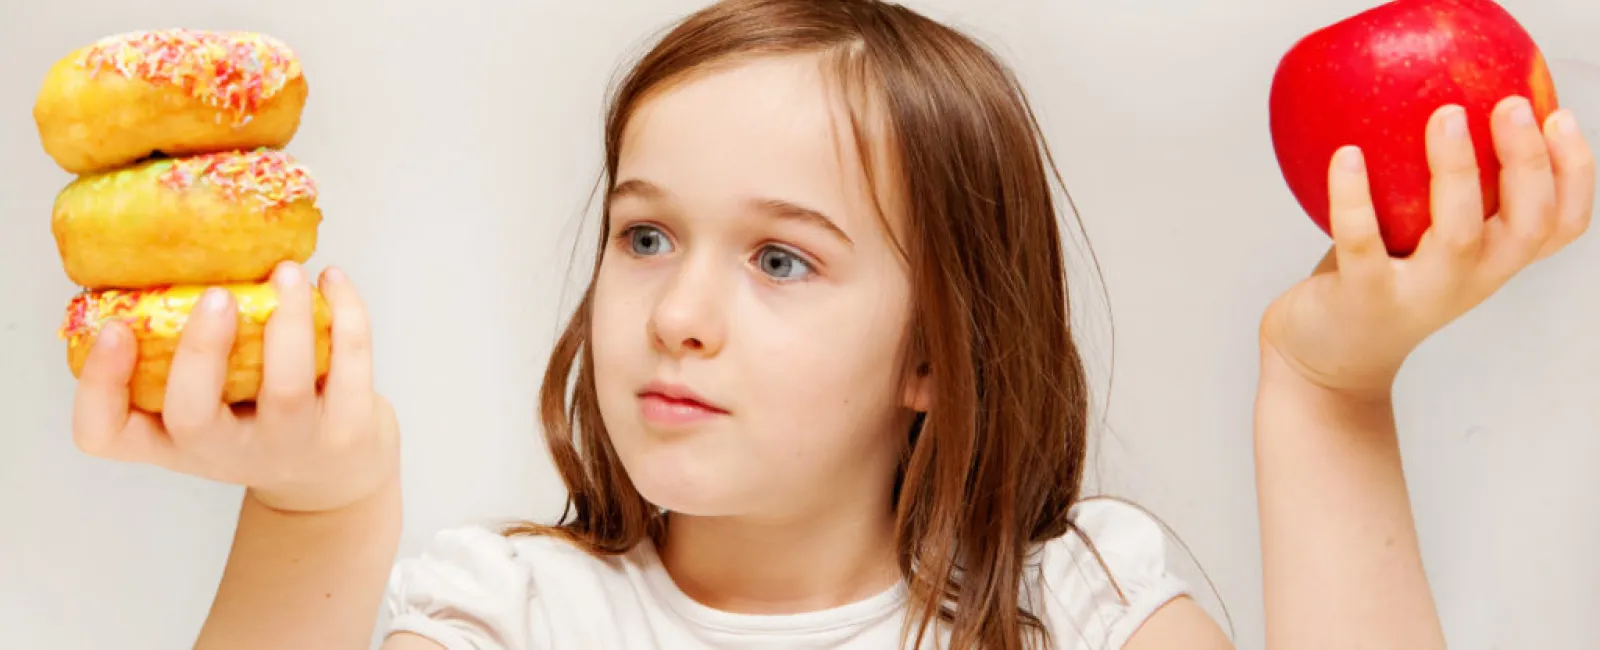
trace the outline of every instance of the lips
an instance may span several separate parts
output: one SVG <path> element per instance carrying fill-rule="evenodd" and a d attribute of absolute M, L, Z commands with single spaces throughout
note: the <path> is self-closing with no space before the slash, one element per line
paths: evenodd
<path fill-rule="evenodd" d="M 653 399 L 674 407 L 699 409 L 718 414 L 727 414 L 726 410 L 695 393 L 686 386 L 661 382 L 652 382 L 639 392 L 639 396 L 644 399 Z"/>
<path fill-rule="evenodd" d="M 654 381 L 639 392 L 641 414 L 646 421 L 658 427 L 669 428 L 679 428 L 689 426 L 728 414 L 726 410 L 693 392 L 685 386 Z"/>

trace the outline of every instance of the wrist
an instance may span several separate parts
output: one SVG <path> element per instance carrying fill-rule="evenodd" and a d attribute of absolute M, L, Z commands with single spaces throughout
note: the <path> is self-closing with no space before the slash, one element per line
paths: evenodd
<path fill-rule="evenodd" d="M 391 501 L 398 501 L 400 493 L 400 474 L 397 467 L 395 471 L 387 472 L 374 482 L 363 485 L 331 487 L 323 489 L 306 489 L 282 491 L 247 488 L 244 498 L 255 503 L 264 509 L 283 516 L 306 517 L 339 516 L 343 514 L 380 507 Z"/>
<path fill-rule="evenodd" d="M 1265 349 L 1254 409 L 1254 435 L 1258 459 L 1287 453 L 1293 457 L 1305 456 L 1308 450 L 1316 450 L 1301 461 L 1317 462 L 1333 449 L 1351 450 L 1353 445 L 1387 454 L 1398 444 L 1392 394 L 1387 383 L 1357 389 L 1346 386 L 1334 387 L 1307 377 L 1286 358 Z"/>
<path fill-rule="evenodd" d="M 1281 352 L 1264 340 L 1260 345 L 1259 390 L 1264 393 L 1284 393 L 1324 404 L 1360 408 L 1389 408 L 1392 404 L 1392 388 L 1399 371 L 1398 365 L 1385 365 L 1368 371 L 1357 377 L 1330 377 L 1311 371 Z"/>

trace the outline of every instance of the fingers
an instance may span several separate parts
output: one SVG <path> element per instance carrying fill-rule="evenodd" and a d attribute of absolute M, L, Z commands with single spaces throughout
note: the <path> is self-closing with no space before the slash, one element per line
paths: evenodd
<path fill-rule="evenodd" d="M 110 322 L 101 329 L 81 370 L 73 408 L 73 433 L 75 445 L 89 455 L 116 460 L 164 465 L 170 455 L 171 443 L 151 416 L 130 411 L 129 382 L 137 360 L 136 342 L 126 327 L 116 322 Z"/>
<path fill-rule="evenodd" d="M 229 356 L 234 345 L 238 316 L 231 293 L 221 287 L 213 287 L 206 290 L 191 310 L 182 328 L 169 371 L 163 407 L 163 419 L 168 430 L 181 443 L 183 439 L 205 434 L 231 421 L 231 414 L 223 403 L 222 396 L 228 370 Z"/>
<path fill-rule="evenodd" d="M 1547 145 L 1527 100 L 1520 97 L 1511 97 L 1499 103 L 1492 116 L 1494 146 L 1501 165 L 1500 214 L 1487 223 L 1483 268 L 1493 286 L 1505 281 L 1536 259 L 1555 229 L 1557 214 L 1553 165 Z"/>
<path fill-rule="evenodd" d="M 1555 190 L 1558 212 L 1554 235 L 1541 252 L 1540 257 L 1550 255 L 1574 240 L 1588 229 L 1594 211 L 1596 194 L 1596 165 L 1593 152 L 1583 136 L 1571 111 L 1563 109 L 1551 115 L 1547 121 L 1545 131 L 1555 176 Z"/>
<path fill-rule="evenodd" d="M 259 414 L 264 417 L 313 417 L 316 397 L 316 358 L 312 287 L 298 263 L 286 262 L 278 266 L 272 278 L 278 299 L 264 330 L 263 371 L 262 385 L 257 401 Z"/>
<path fill-rule="evenodd" d="M 1419 245 L 1415 259 L 1439 280 L 1447 281 L 1471 269 L 1481 256 L 1484 221 L 1483 194 L 1475 151 L 1468 129 L 1466 112 L 1461 106 L 1445 106 L 1433 115 L 1426 132 L 1428 162 L 1431 174 L 1430 195 L 1432 222 Z"/>
<path fill-rule="evenodd" d="M 1335 153 L 1329 172 L 1330 218 L 1337 267 L 1341 276 L 1364 285 L 1374 285 L 1387 280 L 1391 269 L 1390 259 L 1379 228 L 1371 196 L 1364 158 L 1358 147 L 1346 146 Z"/>
<path fill-rule="evenodd" d="M 73 431 L 75 444 L 85 452 L 94 455 L 103 455 L 115 436 L 127 423 L 130 410 L 128 383 L 136 362 L 136 351 L 130 334 L 121 324 L 113 322 L 105 325 L 97 335 L 81 371 L 74 400 Z"/>
<path fill-rule="evenodd" d="M 329 268 L 323 274 L 320 286 L 332 314 L 332 354 L 327 385 L 327 393 L 330 410 L 339 411 L 349 408 L 349 412 L 365 414 L 369 411 L 372 388 L 372 365 L 370 325 L 365 305 L 346 275 L 337 268 Z"/>

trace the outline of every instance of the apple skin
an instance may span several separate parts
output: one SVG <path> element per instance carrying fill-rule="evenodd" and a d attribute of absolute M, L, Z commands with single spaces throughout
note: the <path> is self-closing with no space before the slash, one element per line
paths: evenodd
<path fill-rule="evenodd" d="M 1480 171 L 1485 219 L 1497 214 L 1500 164 L 1493 147 L 1489 119 L 1496 104 L 1515 94 L 1529 99 L 1539 124 L 1558 107 L 1557 95 L 1542 53 L 1525 29 L 1503 8 L 1491 0 L 1393 0 L 1317 30 L 1302 38 L 1281 58 L 1272 81 L 1269 103 L 1271 137 L 1279 166 L 1292 194 L 1318 227 L 1330 236 L 1328 178 L 1332 155 L 1343 145 L 1358 145 L 1363 151 L 1380 232 L 1391 257 L 1411 255 L 1431 223 L 1429 166 L 1426 155 L 1426 126 L 1433 112 L 1450 103 L 1465 108 Z"/>

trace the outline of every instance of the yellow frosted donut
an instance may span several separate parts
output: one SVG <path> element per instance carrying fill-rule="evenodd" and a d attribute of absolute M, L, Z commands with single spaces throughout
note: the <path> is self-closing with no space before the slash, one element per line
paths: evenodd
<path fill-rule="evenodd" d="M 66 272 L 73 283 L 89 289 L 138 289 L 173 285 L 246 283 L 264 280 L 278 263 L 287 260 L 303 263 L 314 253 L 322 214 L 316 204 L 317 187 L 308 170 L 283 151 L 265 149 L 252 152 L 235 152 L 146 161 L 121 170 L 82 177 L 59 192 L 54 209 L 51 228 Z"/>
<path fill-rule="evenodd" d="M 173 157 L 233 149 L 283 148 L 297 132 L 308 90 L 296 53 L 280 41 L 260 34 L 171 29 L 124 33 L 108 37 L 72 52 L 50 67 L 32 111 L 44 149 L 63 169 L 76 175 L 111 170 L 158 153 Z"/>
<path fill-rule="evenodd" d="M 138 342 L 138 359 L 130 383 L 133 408 L 151 413 L 162 412 L 168 374 L 181 331 L 190 312 L 207 287 L 197 285 L 154 290 L 82 292 L 69 302 L 60 336 L 67 342 L 69 366 L 74 377 L 78 379 L 98 331 L 106 323 L 114 320 L 127 324 Z M 270 283 L 222 285 L 232 293 L 240 311 L 235 344 L 230 354 L 223 399 L 229 405 L 254 401 L 262 381 L 264 328 L 277 303 L 275 290 Z M 331 349 L 331 314 L 323 297 L 314 290 L 315 355 L 318 382 L 327 376 Z"/>

